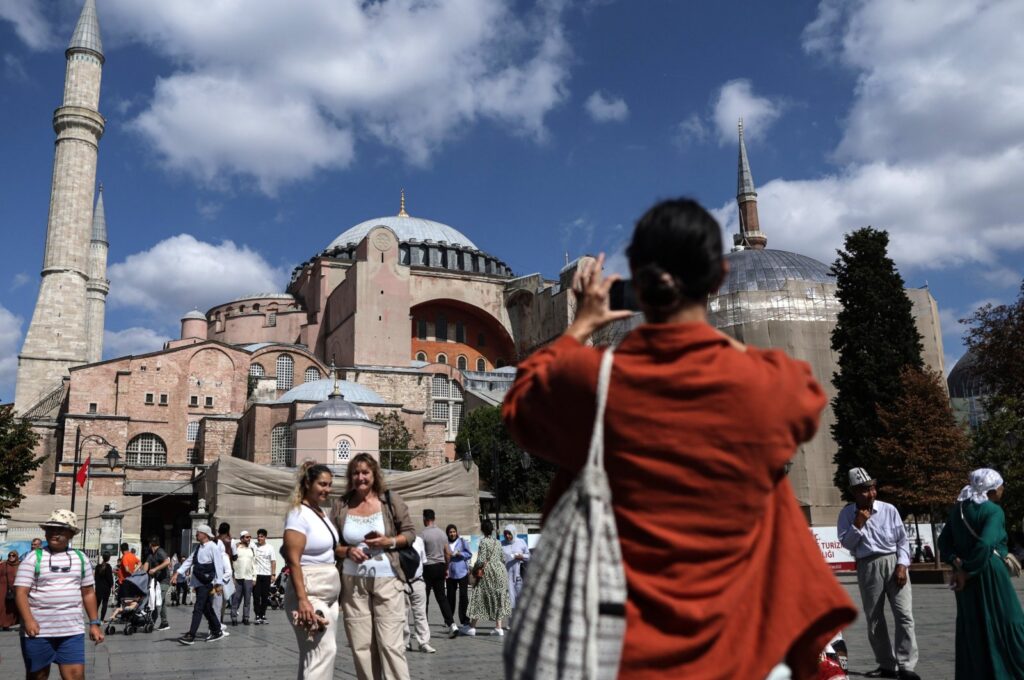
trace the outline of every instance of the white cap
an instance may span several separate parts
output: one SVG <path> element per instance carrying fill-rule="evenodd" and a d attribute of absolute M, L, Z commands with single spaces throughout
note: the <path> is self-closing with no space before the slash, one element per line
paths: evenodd
<path fill-rule="evenodd" d="M 849 469 L 849 487 L 852 488 L 876 483 L 876 480 L 870 476 L 864 468 L 858 467 Z"/>
<path fill-rule="evenodd" d="M 250 532 L 247 530 L 242 530 L 239 535 L 239 537 L 251 536 Z"/>

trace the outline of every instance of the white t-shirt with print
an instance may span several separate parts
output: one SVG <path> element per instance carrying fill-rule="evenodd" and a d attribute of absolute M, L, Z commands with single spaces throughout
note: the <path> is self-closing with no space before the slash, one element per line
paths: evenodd
<path fill-rule="evenodd" d="M 348 512 L 343 529 L 343 536 L 347 545 L 356 546 L 365 543 L 365 535 L 375 530 L 379 535 L 384 535 L 385 531 L 383 513 L 379 511 L 369 516 L 359 516 Z M 390 560 L 383 549 L 367 550 L 371 558 L 358 565 L 350 559 L 346 558 L 343 564 L 343 574 L 352 576 L 385 577 L 391 577 L 395 576 Z"/>
<path fill-rule="evenodd" d="M 302 505 L 288 513 L 285 524 L 285 531 L 291 530 L 299 532 L 306 536 L 306 544 L 300 561 L 300 565 L 315 564 L 335 564 L 334 547 L 338 541 L 335 527 L 329 518 L 325 517 L 321 518 L 316 512 L 306 505 Z"/>

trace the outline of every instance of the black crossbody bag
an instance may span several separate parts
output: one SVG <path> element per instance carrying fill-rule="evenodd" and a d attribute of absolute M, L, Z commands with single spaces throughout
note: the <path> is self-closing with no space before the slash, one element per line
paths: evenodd
<path fill-rule="evenodd" d="M 406 578 L 406 582 L 412 582 L 420 564 L 420 558 L 418 553 L 412 545 L 396 549 L 399 557 L 400 566 Z M 393 508 L 391 501 L 390 490 L 385 491 L 385 498 L 392 521 L 392 523 L 395 528 L 397 538 L 398 529 Z"/>

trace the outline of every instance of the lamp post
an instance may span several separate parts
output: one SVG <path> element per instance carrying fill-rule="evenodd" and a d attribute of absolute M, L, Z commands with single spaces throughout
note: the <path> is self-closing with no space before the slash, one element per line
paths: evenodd
<path fill-rule="evenodd" d="M 87 539 L 89 503 L 91 492 L 91 485 L 92 481 L 91 476 L 87 476 L 86 487 L 86 498 L 85 513 L 83 529 L 83 549 L 87 548 Z M 105 457 L 109 468 L 112 472 L 120 459 L 120 455 L 116 448 L 111 447 Z M 74 481 L 73 486 L 78 482 Z"/>
<path fill-rule="evenodd" d="M 82 446 L 86 443 L 90 441 L 110 447 L 112 453 L 115 454 L 115 461 L 120 457 L 115 447 L 107 441 L 104 437 L 94 434 L 82 436 L 80 427 L 76 427 L 75 442 L 75 455 L 73 467 L 71 505 L 71 510 L 73 513 L 75 509 L 76 493 L 76 485 L 77 477 L 80 465 L 80 457 Z M 111 455 L 108 451 L 107 458 L 109 463 Z M 111 462 L 111 470 L 114 466 Z"/>

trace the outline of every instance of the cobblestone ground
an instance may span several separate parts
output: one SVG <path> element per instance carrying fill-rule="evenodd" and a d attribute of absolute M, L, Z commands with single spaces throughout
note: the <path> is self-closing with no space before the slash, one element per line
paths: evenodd
<path fill-rule="evenodd" d="M 297 650 L 294 636 L 282 611 L 268 612 L 271 625 L 226 627 L 231 636 L 213 643 L 198 642 L 192 647 L 180 646 L 175 640 L 187 627 L 191 608 L 172 608 L 168 610 L 172 629 L 161 633 L 110 636 L 105 643 L 97 646 L 87 642 L 87 678 L 116 680 L 199 678 L 203 680 L 255 678 L 262 680 L 290 679 L 296 676 Z M 410 652 L 408 658 L 412 678 L 433 680 L 454 674 L 462 680 L 497 678 L 501 676 L 501 638 L 489 636 L 490 627 L 480 626 L 477 638 L 447 639 L 436 606 L 431 606 L 432 643 L 438 654 Z M 913 587 L 915 617 L 921 658 L 917 670 L 924 680 L 951 680 L 953 676 L 955 604 L 952 593 L 943 586 L 918 584 Z M 867 640 L 862 616 L 846 632 L 850 656 L 850 676 L 856 678 L 876 667 Z M 23 667 L 16 632 L 0 633 L 0 678 L 22 678 Z M 342 632 L 336 666 L 335 678 L 355 678 L 352 662 Z M 854 577 L 843 575 L 839 579 L 859 607 L 860 602 Z M 1018 595 L 1024 592 L 1024 580 L 1016 579 Z M 56 679 L 59 675 L 54 667 L 50 677 Z"/>

